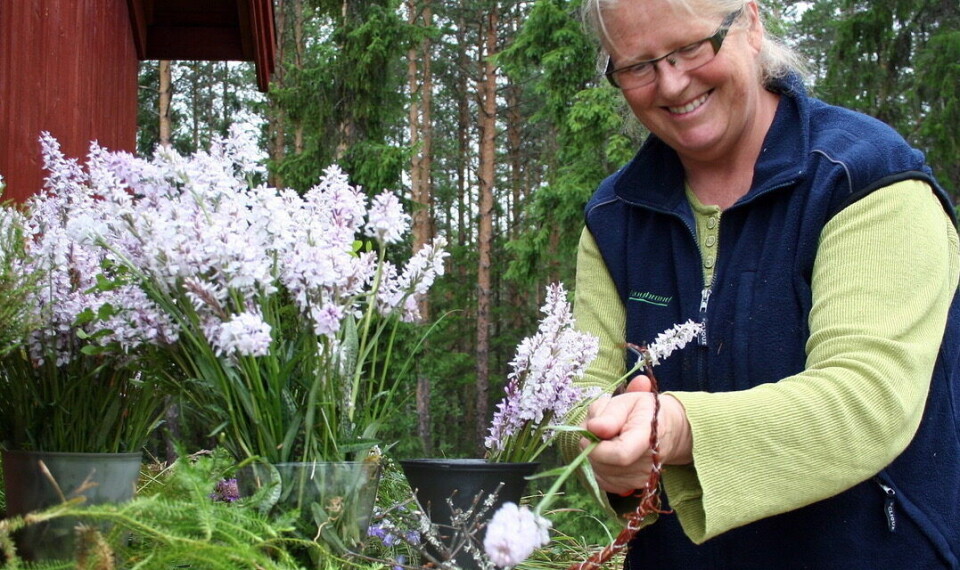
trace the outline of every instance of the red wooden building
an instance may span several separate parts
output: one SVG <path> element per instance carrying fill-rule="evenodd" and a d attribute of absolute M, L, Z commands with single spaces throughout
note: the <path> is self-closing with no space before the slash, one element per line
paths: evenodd
<path fill-rule="evenodd" d="M 4 197 L 20 201 L 41 189 L 43 176 L 38 138 L 41 131 L 49 131 L 59 140 L 66 156 L 85 157 L 92 139 L 112 150 L 135 150 L 137 122 L 138 61 L 159 59 L 255 61 L 258 87 L 265 92 L 274 68 L 275 38 L 272 0 L 0 0 L 0 174 L 8 186 Z"/>

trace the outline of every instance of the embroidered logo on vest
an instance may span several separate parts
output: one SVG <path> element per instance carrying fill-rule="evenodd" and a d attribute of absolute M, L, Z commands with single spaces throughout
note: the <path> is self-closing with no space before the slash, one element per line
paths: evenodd
<path fill-rule="evenodd" d="M 631 301 L 635 301 L 650 304 L 655 306 L 664 307 L 673 301 L 673 296 L 658 295 L 647 291 L 631 291 L 631 292 L 628 298 Z"/>

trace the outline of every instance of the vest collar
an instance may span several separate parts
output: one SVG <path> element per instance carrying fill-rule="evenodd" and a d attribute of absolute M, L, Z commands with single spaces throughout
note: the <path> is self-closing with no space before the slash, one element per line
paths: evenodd
<path fill-rule="evenodd" d="M 770 90 L 781 95 L 775 118 L 766 136 L 756 165 L 751 190 L 734 205 L 748 202 L 765 193 L 794 184 L 804 176 L 805 158 L 809 156 L 810 136 L 808 123 L 809 109 L 805 90 L 799 77 L 792 75 L 772 83 Z M 615 182 L 614 191 L 618 198 L 630 204 L 670 213 L 685 212 L 684 173 L 678 155 L 659 138 L 651 134 L 632 161 L 625 166 Z"/>

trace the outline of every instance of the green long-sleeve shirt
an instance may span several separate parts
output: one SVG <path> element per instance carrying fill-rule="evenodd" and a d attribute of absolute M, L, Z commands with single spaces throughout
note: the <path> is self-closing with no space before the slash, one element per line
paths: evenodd
<path fill-rule="evenodd" d="M 813 304 L 809 317 L 810 336 L 806 346 L 807 362 L 803 373 L 736 393 L 669 392 L 684 405 L 693 435 L 693 465 L 665 467 L 662 478 L 672 507 L 689 538 L 698 543 L 736 527 L 827 498 L 865 480 L 886 466 L 908 445 L 920 421 L 949 306 L 960 278 L 960 251 L 956 229 L 929 187 L 920 181 L 903 181 L 875 192 L 840 212 L 823 229 L 812 277 Z M 579 248 L 574 314 L 579 328 L 600 337 L 600 353 L 589 368 L 582 384 L 610 389 L 625 372 L 622 349 L 625 333 L 625 311 L 592 237 L 585 229 Z M 716 259 L 716 242 L 708 237 L 719 228 L 720 210 L 693 202 L 704 260 Z M 709 262 L 704 265 L 707 278 L 713 267 Z"/>

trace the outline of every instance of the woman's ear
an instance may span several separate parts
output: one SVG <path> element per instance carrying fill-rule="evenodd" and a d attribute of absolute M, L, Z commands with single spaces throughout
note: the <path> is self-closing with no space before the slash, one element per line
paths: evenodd
<path fill-rule="evenodd" d="M 756 2 L 749 2 L 744 6 L 745 16 L 747 17 L 749 25 L 747 31 L 748 37 L 748 41 L 753 48 L 759 52 L 763 43 L 764 31 L 762 23 L 760 18 L 758 6 Z"/>

